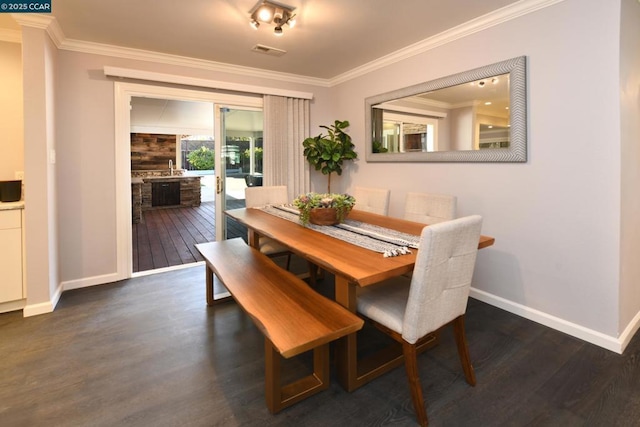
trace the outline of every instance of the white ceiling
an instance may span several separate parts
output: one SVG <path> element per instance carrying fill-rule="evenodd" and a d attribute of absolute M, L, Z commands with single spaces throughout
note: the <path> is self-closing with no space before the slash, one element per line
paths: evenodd
<path fill-rule="evenodd" d="M 214 121 L 214 108 L 213 103 L 137 97 L 133 97 L 131 101 L 131 112 L 130 116 L 132 132 L 151 133 L 183 134 L 190 135 L 213 135 Z M 225 115 L 225 126 L 228 131 L 251 132 L 258 132 L 263 130 L 263 122 L 262 113 L 257 111 L 246 111 L 232 110 Z"/>
<path fill-rule="evenodd" d="M 179 134 L 213 135 L 213 125 L 214 117 L 213 104 L 209 103 L 150 98 L 134 97 L 131 101 L 131 112 L 130 116 L 132 132 Z"/>
<path fill-rule="evenodd" d="M 459 25 L 512 4 L 526 2 L 531 0 L 289 0 L 280 2 L 295 8 L 297 23 L 295 28 L 284 27 L 284 36 L 276 37 L 273 33 L 273 26 L 264 24 L 256 31 L 249 26 L 249 13 L 257 4 L 258 0 L 52 0 L 52 14 L 57 20 L 66 40 L 90 42 L 163 53 L 222 63 L 325 79 L 330 79 Z M 277 57 L 251 51 L 257 43 L 287 51 L 285 55 Z M 0 17 L 0 28 L 19 29 L 6 15 Z"/>

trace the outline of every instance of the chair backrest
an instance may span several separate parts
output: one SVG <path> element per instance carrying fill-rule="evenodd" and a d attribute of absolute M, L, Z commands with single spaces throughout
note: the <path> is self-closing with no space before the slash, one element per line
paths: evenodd
<path fill-rule="evenodd" d="M 421 234 L 418 254 L 412 277 L 410 291 L 404 316 L 402 334 L 403 338 L 410 343 L 415 343 L 418 339 L 448 323 L 465 312 L 474 269 L 482 222 L 482 216 L 474 215 L 425 227 Z"/>
<path fill-rule="evenodd" d="M 451 220 L 456 218 L 457 202 L 457 197 L 449 195 L 439 194 L 421 193 L 409 192 L 406 197 L 405 206 L 404 219 L 427 224 L 434 224 L 439 222 Z"/>
<path fill-rule="evenodd" d="M 260 207 L 271 205 L 284 204 L 289 203 L 287 187 L 285 186 L 256 186 L 254 187 L 249 187 L 245 188 L 245 205 L 247 208 Z"/>
<path fill-rule="evenodd" d="M 389 189 L 374 188 L 359 187 L 355 187 L 353 196 L 356 198 L 354 209 L 370 212 L 383 215 L 388 215 L 390 191 Z"/>

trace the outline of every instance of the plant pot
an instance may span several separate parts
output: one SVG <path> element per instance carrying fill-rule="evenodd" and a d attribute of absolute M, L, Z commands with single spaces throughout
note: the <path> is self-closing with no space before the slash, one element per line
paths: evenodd
<path fill-rule="evenodd" d="M 337 210 L 334 208 L 315 208 L 310 210 L 309 221 L 310 223 L 318 225 L 334 225 L 340 222 L 337 215 Z M 348 215 L 345 213 L 345 217 Z"/>
<path fill-rule="evenodd" d="M 309 222 L 313 224 L 320 225 L 334 225 L 338 223 L 337 212 L 336 208 L 315 208 L 310 210 Z"/>

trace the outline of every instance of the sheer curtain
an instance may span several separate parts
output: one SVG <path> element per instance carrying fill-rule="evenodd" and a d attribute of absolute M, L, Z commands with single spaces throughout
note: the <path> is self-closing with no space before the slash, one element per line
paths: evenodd
<path fill-rule="evenodd" d="M 309 136 L 309 100 L 269 95 L 265 95 L 263 108 L 264 116 L 263 167 L 263 182 L 265 186 L 280 185 L 287 185 L 290 200 L 310 190 L 309 173 L 309 165 L 303 155 L 302 141 Z"/>

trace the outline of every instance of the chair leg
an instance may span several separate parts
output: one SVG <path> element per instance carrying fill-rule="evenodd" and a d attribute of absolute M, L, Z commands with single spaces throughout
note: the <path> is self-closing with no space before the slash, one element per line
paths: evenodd
<path fill-rule="evenodd" d="M 403 340 L 403 351 L 405 362 L 405 368 L 408 379 L 413 404 L 418 422 L 422 426 L 428 426 L 428 421 L 424 401 L 417 363 L 417 347 Z"/>
<path fill-rule="evenodd" d="M 464 315 L 461 315 L 452 321 L 454 329 L 454 334 L 462 367 L 468 384 L 475 386 L 476 384 L 476 379 L 474 370 L 470 360 L 464 325 Z"/>
<path fill-rule="evenodd" d="M 291 253 L 288 253 L 287 255 L 286 268 L 287 272 L 290 268 L 291 258 Z"/>

